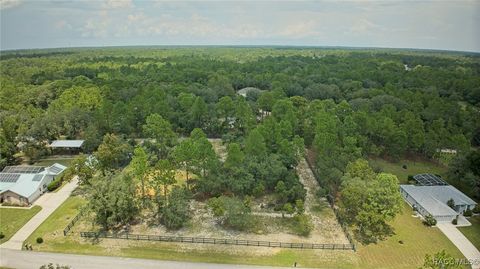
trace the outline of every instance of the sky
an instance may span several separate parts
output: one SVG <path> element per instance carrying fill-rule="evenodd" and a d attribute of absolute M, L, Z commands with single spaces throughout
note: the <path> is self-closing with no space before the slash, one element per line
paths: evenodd
<path fill-rule="evenodd" d="M 377 47 L 436 49 L 480 52 L 480 0 L 422 1 L 369 1 L 365 0 L 345 1 L 234 1 L 230 0 L 216 1 L 114 0 L 0 0 L 0 50 L 35 48 L 105 46 L 154 45 L 263 45 Z"/>

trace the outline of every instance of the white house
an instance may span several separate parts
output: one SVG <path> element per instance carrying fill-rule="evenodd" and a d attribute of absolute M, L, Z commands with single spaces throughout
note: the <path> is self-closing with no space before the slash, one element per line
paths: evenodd
<path fill-rule="evenodd" d="M 463 212 L 468 209 L 472 210 L 476 205 L 477 203 L 454 187 L 450 185 L 428 185 L 424 186 L 412 185 L 400 185 L 400 190 L 404 199 L 423 216 L 431 215 L 439 222 L 450 222 Z M 447 203 L 451 198 L 453 200 L 455 205 L 453 209 L 448 206 Z"/>
<path fill-rule="evenodd" d="M 48 184 L 54 180 L 56 176 L 60 175 L 67 167 L 57 163 L 45 168 L 36 166 L 7 166 L 0 174 L 0 202 L 5 203 L 21 205 L 28 205 L 33 203 L 42 193 L 46 192 Z"/>

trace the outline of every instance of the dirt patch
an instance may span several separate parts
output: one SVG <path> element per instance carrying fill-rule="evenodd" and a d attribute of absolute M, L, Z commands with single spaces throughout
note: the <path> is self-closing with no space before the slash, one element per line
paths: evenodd
<path fill-rule="evenodd" d="M 219 158 L 222 162 L 226 160 L 227 154 L 227 150 L 221 139 L 217 138 L 209 138 L 208 140 L 212 145 L 215 152 L 219 157 Z"/>

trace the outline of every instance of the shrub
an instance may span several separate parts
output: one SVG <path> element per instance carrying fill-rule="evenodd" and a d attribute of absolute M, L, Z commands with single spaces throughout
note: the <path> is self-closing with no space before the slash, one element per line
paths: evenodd
<path fill-rule="evenodd" d="M 414 181 L 414 179 L 413 175 L 408 175 L 407 177 L 408 181 Z"/>
<path fill-rule="evenodd" d="M 38 244 L 42 244 L 44 241 L 42 237 L 38 237 L 37 239 L 36 237 L 36 241 Z"/>
<path fill-rule="evenodd" d="M 248 229 L 253 227 L 255 224 L 249 209 L 240 199 L 233 197 L 232 198 L 228 197 L 223 197 L 222 200 L 223 200 L 225 212 L 224 213 L 223 224 L 227 227 L 237 230 L 244 231 Z"/>
<path fill-rule="evenodd" d="M 478 204 L 474 207 L 473 212 L 473 213 L 478 214 L 480 214 L 480 205 Z"/>
<path fill-rule="evenodd" d="M 327 195 L 327 191 L 324 189 L 320 187 L 317 191 L 316 194 L 317 197 L 319 198 L 323 198 Z"/>
<path fill-rule="evenodd" d="M 50 192 L 55 190 L 61 186 L 62 182 L 62 181 L 60 177 L 55 179 L 50 183 L 49 183 L 47 187 L 48 191 L 50 191 Z"/>
<path fill-rule="evenodd" d="M 458 222 L 456 218 L 452 220 L 452 224 L 454 225 L 457 225 Z"/>
<path fill-rule="evenodd" d="M 311 221 L 311 217 L 307 215 L 303 214 L 298 214 L 294 216 L 294 218 L 295 224 L 293 228 L 295 233 L 302 236 L 308 236 L 313 229 L 314 227 Z"/>
<path fill-rule="evenodd" d="M 285 203 L 283 206 L 283 211 L 287 213 L 287 214 L 291 214 L 294 213 L 294 209 L 291 203 Z M 283 217 L 283 212 L 282 215 Z"/>
<path fill-rule="evenodd" d="M 1 233 L 0 231 L 0 239 L 3 239 L 5 236 L 2 231 Z"/>
<path fill-rule="evenodd" d="M 402 167 L 403 169 L 407 169 L 407 165 L 405 164 L 403 164 Z"/>
<path fill-rule="evenodd" d="M 463 215 L 466 217 L 471 217 L 473 214 L 472 210 L 468 209 L 464 211 Z"/>
<path fill-rule="evenodd" d="M 222 199 L 220 198 L 214 198 L 216 197 L 209 199 L 207 203 L 208 206 L 212 211 L 215 217 L 223 216 L 225 212 L 224 203 Z"/>
<path fill-rule="evenodd" d="M 257 184 L 254 188 L 252 192 L 255 197 L 259 197 L 263 195 L 264 195 L 265 191 L 265 187 L 261 182 Z"/>
<path fill-rule="evenodd" d="M 436 225 L 437 223 L 436 219 L 431 215 L 430 214 L 426 216 L 425 219 L 423 223 L 426 225 L 431 227 L 432 226 Z"/>
<path fill-rule="evenodd" d="M 455 203 L 453 199 L 454 198 L 450 198 L 447 202 L 447 204 L 450 208 L 454 209 L 455 207 Z"/>

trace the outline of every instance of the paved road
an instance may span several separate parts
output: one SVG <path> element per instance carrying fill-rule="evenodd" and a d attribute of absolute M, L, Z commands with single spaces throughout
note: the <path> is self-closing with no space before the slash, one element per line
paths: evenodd
<path fill-rule="evenodd" d="M 57 192 L 52 192 L 43 194 L 34 204 L 38 205 L 42 207 L 41 211 L 39 212 L 31 219 L 10 238 L 10 240 L 0 245 L 0 248 L 12 249 L 16 249 L 18 250 L 22 249 L 22 244 L 35 230 L 45 220 L 68 198 L 73 190 L 77 187 L 78 181 L 77 177 L 74 177 L 70 182 L 66 184 Z"/>
<path fill-rule="evenodd" d="M 471 261 L 476 261 L 472 265 L 472 269 L 480 269 L 480 252 L 455 226 L 450 223 L 440 223 L 436 225 L 450 240 L 462 253 L 467 259 Z"/>
<path fill-rule="evenodd" d="M 272 267 L 222 264 L 200 263 L 180 262 L 140 259 L 115 257 L 97 256 L 51 253 L 27 251 L 4 249 L 0 249 L 0 266 L 4 266 L 9 268 L 26 269 L 38 268 L 44 264 L 50 263 L 70 266 L 74 269 L 103 269 L 107 268 L 118 269 L 129 269 L 133 268 L 150 269 L 223 269 L 229 268 L 238 269 L 272 269 L 276 267 Z"/>

